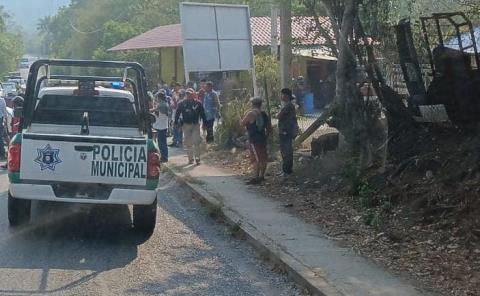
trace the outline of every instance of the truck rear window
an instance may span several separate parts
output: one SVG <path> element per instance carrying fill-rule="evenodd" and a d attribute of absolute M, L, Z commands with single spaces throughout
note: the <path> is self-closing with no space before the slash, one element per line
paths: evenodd
<path fill-rule="evenodd" d="M 108 97 L 95 97 L 75 96 L 53 95 L 45 95 L 39 102 L 35 110 L 32 123 L 67 125 L 82 125 L 84 112 L 88 112 L 90 126 L 121 127 L 139 127 L 139 121 L 133 104 L 128 98 Z"/>

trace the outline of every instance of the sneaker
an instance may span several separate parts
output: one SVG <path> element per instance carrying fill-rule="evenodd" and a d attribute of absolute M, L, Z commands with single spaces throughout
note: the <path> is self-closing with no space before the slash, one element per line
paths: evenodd
<path fill-rule="evenodd" d="M 188 164 L 193 164 L 194 162 L 194 160 L 193 159 L 189 159 Z"/>
<path fill-rule="evenodd" d="M 197 158 L 196 161 L 196 165 L 200 165 L 201 161 L 200 163 L 200 158 Z"/>
<path fill-rule="evenodd" d="M 160 163 L 167 163 L 168 161 L 168 159 L 162 159 L 161 158 Z"/>
<path fill-rule="evenodd" d="M 167 146 L 169 147 L 177 147 L 179 146 L 175 143 L 171 143 L 171 144 Z"/>

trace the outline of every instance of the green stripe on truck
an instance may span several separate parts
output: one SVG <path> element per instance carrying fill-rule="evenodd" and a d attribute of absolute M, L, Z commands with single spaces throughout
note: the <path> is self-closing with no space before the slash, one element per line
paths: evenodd
<path fill-rule="evenodd" d="M 14 184 L 16 183 L 20 183 L 20 173 L 18 172 L 9 172 L 8 175 L 10 183 Z"/>
<path fill-rule="evenodd" d="M 148 152 L 154 151 L 158 153 L 159 151 L 158 147 L 154 140 L 152 139 L 147 139 L 147 148 Z M 147 189 L 150 190 L 154 190 L 158 187 L 159 179 L 147 179 Z"/>
<path fill-rule="evenodd" d="M 12 139 L 11 138 L 10 144 L 21 144 L 22 142 L 22 135 L 21 133 L 17 133 L 17 135 L 16 133 Z"/>

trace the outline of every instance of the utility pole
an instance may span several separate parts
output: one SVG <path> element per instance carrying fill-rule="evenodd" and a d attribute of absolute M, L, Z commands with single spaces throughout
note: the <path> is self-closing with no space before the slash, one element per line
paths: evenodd
<path fill-rule="evenodd" d="M 277 3 L 273 2 L 271 4 L 271 54 L 276 57 L 278 57 L 278 44 L 279 38 L 278 25 L 279 9 L 277 5 Z"/>
<path fill-rule="evenodd" d="M 280 5 L 280 38 L 281 36 L 280 45 L 280 56 L 281 78 L 281 87 L 291 87 L 291 73 L 292 51 L 292 31 L 291 27 L 292 9 L 292 5 L 291 0 L 281 0 Z"/>

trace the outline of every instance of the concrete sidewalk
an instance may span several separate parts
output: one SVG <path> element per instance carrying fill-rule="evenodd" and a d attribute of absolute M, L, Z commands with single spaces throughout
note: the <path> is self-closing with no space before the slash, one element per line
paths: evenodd
<path fill-rule="evenodd" d="M 380 295 L 384 296 L 391 295 L 413 296 L 418 295 L 430 295 L 417 289 L 406 281 L 398 278 L 367 260 L 354 254 L 350 249 L 342 248 L 322 234 L 317 227 L 307 224 L 298 218 L 286 213 L 283 206 L 273 200 L 265 198 L 251 188 L 245 185 L 243 181 L 227 170 L 218 169 L 203 164 L 199 166 L 187 165 L 187 159 L 184 155 L 170 157 L 168 169 L 182 181 L 196 192 L 201 199 L 220 208 L 225 219 L 231 224 L 239 225 L 251 243 L 276 263 L 281 265 L 288 273 L 292 279 L 309 290 L 312 295 Z M 174 155 L 180 151 L 172 151 Z"/>

